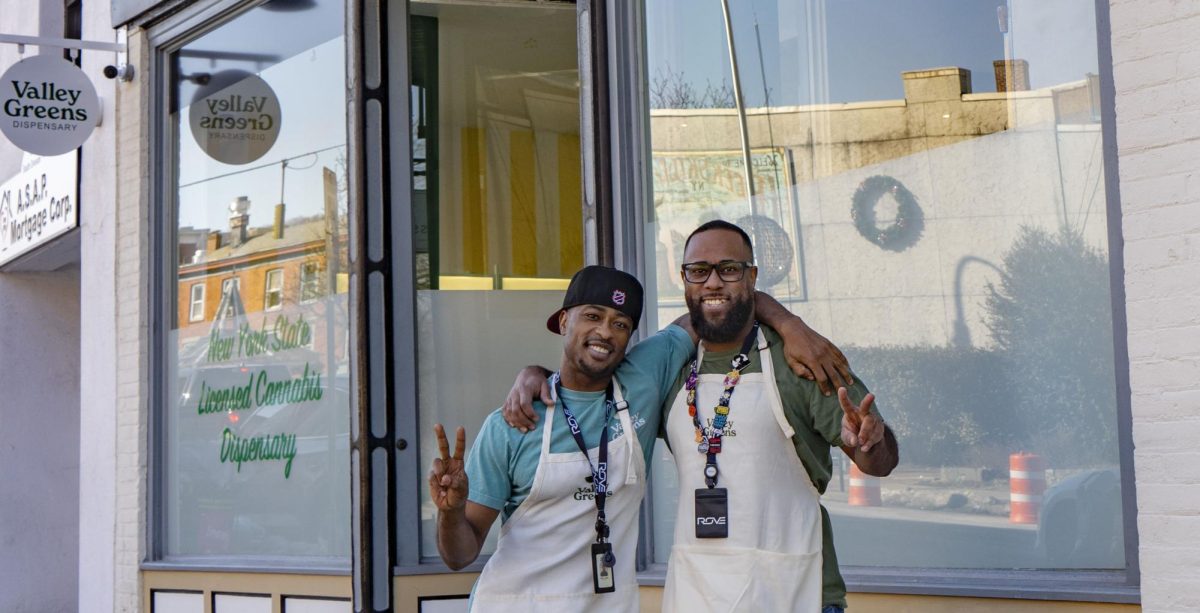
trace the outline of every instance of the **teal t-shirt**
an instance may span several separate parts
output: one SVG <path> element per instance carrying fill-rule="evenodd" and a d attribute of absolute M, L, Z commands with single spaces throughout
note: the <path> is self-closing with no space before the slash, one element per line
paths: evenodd
<path fill-rule="evenodd" d="M 533 406 L 539 418 L 532 430 L 524 434 L 505 423 L 501 410 L 494 411 L 485 420 L 466 459 L 470 501 L 501 511 L 502 520 L 506 521 L 529 494 L 539 462 L 546 408 L 539 400 Z M 694 354 L 694 345 L 689 334 L 678 326 L 670 325 L 649 338 L 638 343 L 629 351 L 615 373 L 628 406 L 629 415 L 649 467 L 662 415 L 661 409 L 677 373 Z M 584 440 L 589 449 L 598 446 L 605 414 L 605 392 L 580 392 L 561 388 L 561 401 L 566 403 L 579 422 Z M 566 423 L 561 407 L 556 406 L 550 448 L 551 453 L 578 452 L 578 447 Z M 610 441 L 625 435 L 620 421 L 614 416 L 610 421 Z"/>

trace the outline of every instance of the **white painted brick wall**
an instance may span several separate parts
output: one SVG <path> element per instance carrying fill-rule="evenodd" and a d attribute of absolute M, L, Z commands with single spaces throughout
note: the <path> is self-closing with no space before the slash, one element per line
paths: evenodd
<path fill-rule="evenodd" d="M 1188 0 L 1114 0 L 1110 2 L 1123 228 L 1135 455 L 1143 610 L 1148 613 L 1200 611 L 1200 470 L 1200 353 L 1200 38 L 1200 2 Z"/>
<path fill-rule="evenodd" d="M 149 257 L 147 213 L 150 209 L 146 142 L 151 114 L 146 66 L 150 65 L 149 49 L 141 32 L 132 32 L 129 37 L 129 61 L 140 69 L 134 82 L 122 85 L 118 93 L 117 193 L 116 292 L 117 425 L 116 492 L 117 519 L 114 548 L 114 612 L 133 613 L 141 610 L 140 564 L 146 553 L 148 433 L 147 351 L 149 346 L 148 307 Z"/>

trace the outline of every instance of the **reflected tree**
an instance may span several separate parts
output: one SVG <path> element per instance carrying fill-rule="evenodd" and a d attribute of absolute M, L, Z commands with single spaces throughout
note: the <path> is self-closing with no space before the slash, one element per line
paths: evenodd
<path fill-rule="evenodd" d="M 990 285 L 986 302 L 987 324 L 1001 354 L 1017 416 L 1036 452 L 1046 455 L 1056 467 L 1117 463 L 1113 346 L 1108 259 L 1104 253 L 1087 245 L 1079 234 L 1064 229 L 1056 233 L 1024 226 L 1004 258 L 1004 269 L 998 285 Z"/>

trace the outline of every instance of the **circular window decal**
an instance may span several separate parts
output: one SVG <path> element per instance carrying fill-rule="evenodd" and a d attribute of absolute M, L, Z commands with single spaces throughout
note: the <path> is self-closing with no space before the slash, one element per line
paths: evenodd
<path fill-rule="evenodd" d="M 281 111 L 277 95 L 262 78 L 246 72 L 230 70 L 212 75 L 190 104 L 189 121 L 192 134 L 200 148 L 214 159 L 227 164 L 238 165 L 252 162 L 264 156 L 274 144 L 279 134 L 281 121 Z"/>

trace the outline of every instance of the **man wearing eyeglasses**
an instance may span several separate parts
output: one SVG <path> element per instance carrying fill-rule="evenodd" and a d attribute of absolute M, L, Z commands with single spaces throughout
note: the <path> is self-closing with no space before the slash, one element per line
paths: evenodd
<path fill-rule="evenodd" d="M 467 458 L 465 432 L 459 427 L 453 455 L 441 424 L 434 427 L 441 455 L 434 460 L 429 480 L 431 498 L 437 510 L 438 550 L 449 567 L 459 569 L 475 560 L 496 517 L 504 520 L 497 548 L 472 591 L 471 611 L 637 611 L 639 599 L 635 573 L 638 516 L 646 479 L 646 470 L 660 426 L 661 408 L 676 373 L 694 351 L 696 339 L 685 317 L 626 353 L 626 346 L 642 312 L 643 291 L 639 282 L 627 273 L 600 266 L 588 266 L 573 276 L 561 306 L 547 321 L 547 329 L 564 337 L 560 370 L 549 379 L 554 398 L 534 405 L 542 425 L 519 433 L 505 426 L 498 413 L 488 416 Z M 799 320 L 773 301 L 764 301 L 764 312 L 759 315 L 788 329 L 792 345 L 828 344 L 822 337 L 808 338 L 795 324 Z"/>
<path fill-rule="evenodd" d="M 738 226 L 719 220 L 699 226 L 686 241 L 682 274 L 691 325 L 701 340 L 697 358 L 681 371 L 664 407 L 660 433 L 675 453 L 680 489 L 675 538 L 668 569 L 663 611 L 839 611 L 845 607 L 845 588 L 837 564 L 828 517 L 818 501 L 832 474 L 830 446 L 841 446 L 866 474 L 887 475 L 899 460 L 896 440 L 873 407 L 873 396 L 847 375 L 835 401 L 816 384 L 791 372 L 776 331 L 754 320 L 756 271 L 750 237 Z M 505 409 L 511 423 L 521 417 Z M 517 381 L 527 392 L 532 385 Z"/>
<path fill-rule="evenodd" d="M 888 475 L 898 462 L 897 442 L 873 406 L 874 398 L 859 380 L 839 389 L 835 400 L 789 370 L 780 355 L 778 333 L 753 318 L 757 274 L 750 239 L 740 227 L 720 220 L 701 225 L 686 241 L 682 271 L 690 320 L 702 340 L 695 360 L 681 373 L 661 421 L 663 437 L 674 452 L 680 488 L 675 537 L 664 595 L 664 611 L 836 611 L 845 607 L 845 588 L 838 571 L 828 516 L 818 502 L 832 475 L 831 447 L 840 446 L 866 474 Z"/>

